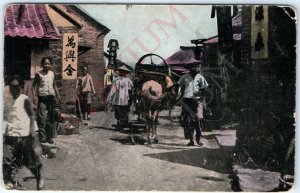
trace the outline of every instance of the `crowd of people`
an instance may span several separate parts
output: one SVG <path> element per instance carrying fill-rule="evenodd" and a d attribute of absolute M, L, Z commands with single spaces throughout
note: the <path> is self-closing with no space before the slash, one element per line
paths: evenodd
<path fill-rule="evenodd" d="M 19 189 L 21 186 L 16 177 L 19 168 L 24 165 L 34 174 L 37 182 L 37 190 L 42 189 L 44 186 L 41 157 L 42 153 L 41 143 L 53 144 L 54 130 L 53 124 L 54 120 L 54 106 L 56 102 L 60 102 L 60 95 L 57 88 L 54 73 L 50 68 L 52 61 L 50 57 L 46 57 L 41 60 L 42 70 L 37 72 L 33 81 L 32 87 L 35 94 L 31 98 L 23 93 L 24 81 L 21 77 L 17 75 L 12 77 L 9 82 L 9 90 L 12 97 L 11 103 L 7 105 L 9 113 L 8 112 L 7 123 L 4 129 L 3 174 L 3 180 L 8 189 Z M 165 92 L 171 90 L 171 87 L 179 87 L 177 99 L 182 106 L 181 120 L 180 122 L 184 129 L 185 138 L 189 140 L 188 146 L 194 146 L 194 131 L 196 131 L 195 142 L 200 145 L 201 132 L 203 128 L 203 97 L 208 84 L 204 77 L 200 74 L 199 67 L 191 68 L 190 72 L 182 76 L 177 83 L 172 82 L 168 75 L 165 79 L 167 88 L 163 88 L 159 81 L 153 80 L 147 80 L 141 88 L 141 96 L 146 95 L 153 95 L 151 104 L 155 104 L 156 98 L 162 98 Z M 128 115 L 130 111 L 130 107 L 134 99 L 134 94 L 136 94 L 134 82 L 129 75 L 130 70 L 124 66 L 109 72 L 113 78 L 109 78 L 108 83 L 108 87 L 105 87 L 105 97 L 109 105 L 113 107 L 114 114 L 117 121 L 117 130 L 125 130 L 130 128 Z M 87 66 L 81 66 L 81 73 L 76 82 L 77 98 L 78 106 L 82 115 L 81 119 L 90 120 L 92 98 L 96 93 L 93 82 L 92 77 L 88 72 Z M 34 112 L 33 105 L 37 105 L 37 111 Z M 153 105 L 146 104 L 149 107 Z"/>

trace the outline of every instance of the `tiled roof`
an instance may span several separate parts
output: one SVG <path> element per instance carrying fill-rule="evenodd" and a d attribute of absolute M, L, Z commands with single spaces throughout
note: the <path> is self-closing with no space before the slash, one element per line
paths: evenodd
<path fill-rule="evenodd" d="M 200 61 L 195 59 L 195 53 L 194 49 L 185 49 L 182 47 L 181 46 L 180 50 L 175 53 L 166 59 L 167 64 L 170 65 L 184 65 L 199 64 Z"/>
<path fill-rule="evenodd" d="M 59 38 L 59 34 L 49 17 L 46 9 L 45 4 L 12 4 L 7 6 L 5 10 L 4 26 L 5 36 L 17 37 L 16 36 L 32 38 L 38 38 L 57 39 Z"/>

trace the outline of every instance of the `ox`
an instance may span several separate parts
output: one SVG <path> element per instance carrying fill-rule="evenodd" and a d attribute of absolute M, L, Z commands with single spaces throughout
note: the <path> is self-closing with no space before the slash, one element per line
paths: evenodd
<path fill-rule="evenodd" d="M 165 108 L 169 109 L 176 103 L 174 102 L 175 96 L 175 92 L 173 92 L 173 81 L 168 75 L 161 73 L 151 73 L 143 77 L 140 83 L 141 87 L 140 88 L 140 92 L 141 112 L 146 121 L 146 126 L 148 142 L 149 144 L 154 143 L 158 143 L 157 128 L 158 119 L 160 111 Z"/>

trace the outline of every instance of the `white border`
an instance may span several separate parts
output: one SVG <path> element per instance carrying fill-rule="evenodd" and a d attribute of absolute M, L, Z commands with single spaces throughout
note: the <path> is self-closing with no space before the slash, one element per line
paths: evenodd
<path fill-rule="evenodd" d="M 3 84 L 3 80 L 4 46 L 4 18 L 4 9 L 7 4 L 16 3 L 70 3 L 74 4 L 78 3 L 82 3 L 86 4 L 91 3 L 113 3 L 117 4 L 121 3 L 130 3 L 134 4 L 138 3 L 151 4 L 204 4 L 239 4 L 237 5 L 246 4 L 265 4 L 282 5 L 286 5 L 293 6 L 299 15 L 300 1 L 298 0 L 287 0 L 283 1 L 277 0 L 238 0 L 240 1 L 232 0 L 221 1 L 219 0 L 189 0 L 191 1 L 183 0 L 174 0 L 170 1 L 164 0 L 165 1 L 159 0 L 122 0 L 124 1 L 116 0 L 111 0 L 101 1 L 91 0 L 87 1 L 79 0 L 64 1 L 60 0 L 49 1 L 43 0 L 21 0 L 17 1 L 7 0 L 1 0 L 0 3 L 1 20 L 0 23 L 0 51 L 1 49 L 0 56 L 1 60 L 0 73 L 0 84 L 4 85 Z M 296 132 L 296 154 L 295 167 L 296 171 L 295 180 L 295 184 L 294 188 L 288 192 L 298 192 L 300 189 L 298 186 L 300 185 L 299 174 L 299 157 L 299 140 L 298 140 L 300 136 L 299 132 Z M 296 75 L 297 73 L 296 84 L 296 98 L 299 96 L 299 71 L 300 73 L 299 64 L 299 59 L 300 59 L 298 46 L 299 44 L 299 24 L 297 24 L 297 45 L 296 43 L 297 52 Z M 2 125 L 3 119 L 3 86 L 0 92 L 1 101 L 0 102 L 0 121 Z M 0 192 L 16 192 L 18 191 L 9 191 L 2 189 L 0 184 Z M 299 102 L 296 100 L 296 104 L 296 109 L 299 109 Z M 296 116 L 296 120 L 299 120 L 299 112 Z M 296 130 L 300 128 L 296 122 L 296 124 Z M 45 192 L 58 192 L 56 191 L 42 191 Z M 0 155 L 2 155 L 2 147 L 0 150 Z M 2 143 L 2 138 L 0 138 L 0 143 Z M 0 168 L 2 172 L 2 164 Z M 66 192 L 73 192 L 71 191 L 63 191 Z M 31 192 L 30 190 L 25 192 Z M 80 190 L 76 192 L 81 192 Z"/>

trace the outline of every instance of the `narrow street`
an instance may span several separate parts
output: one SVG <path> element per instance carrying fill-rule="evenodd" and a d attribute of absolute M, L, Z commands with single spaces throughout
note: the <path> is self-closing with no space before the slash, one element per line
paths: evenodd
<path fill-rule="evenodd" d="M 128 134 L 115 131 L 114 125 L 116 122 L 112 112 L 106 112 L 93 112 L 89 126 L 85 124 L 80 125 L 79 134 L 67 135 L 58 135 L 55 139 L 55 145 L 59 148 L 54 158 L 43 158 L 45 174 L 45 190 L 87 190 L 110 191 L 192 191 L 232 191 L 229 176 L 230 148 L 221 148 L 220 142 L 228 140 L 231 144 L 235 139 L 235 131 L 229 130 L 220 130 L 205 132 L 202 140 L 203 146 L 186 147 L 188 141 L 183 138 L 183 131 L 176 120 L 171 120 L 167 118 L 168 111 L 163 111 L 160 116 L 158 129 L 159 143 L 151 145 L 143 145 L 143 138 L 146 139 L 146 135 L 143 129 L 143 125 L 132 124 L 138 129 L 135 133 L 136 144 L 132 145 Z M 21 183 L 28 189 L 35 190 L 35 181 L 30 172 L 26 169 L 20 170 Z M 136 120 L 135 116 L 131 114 L 131 120 Z M 172 114 L 179 114 L 173 110 Z"/>

